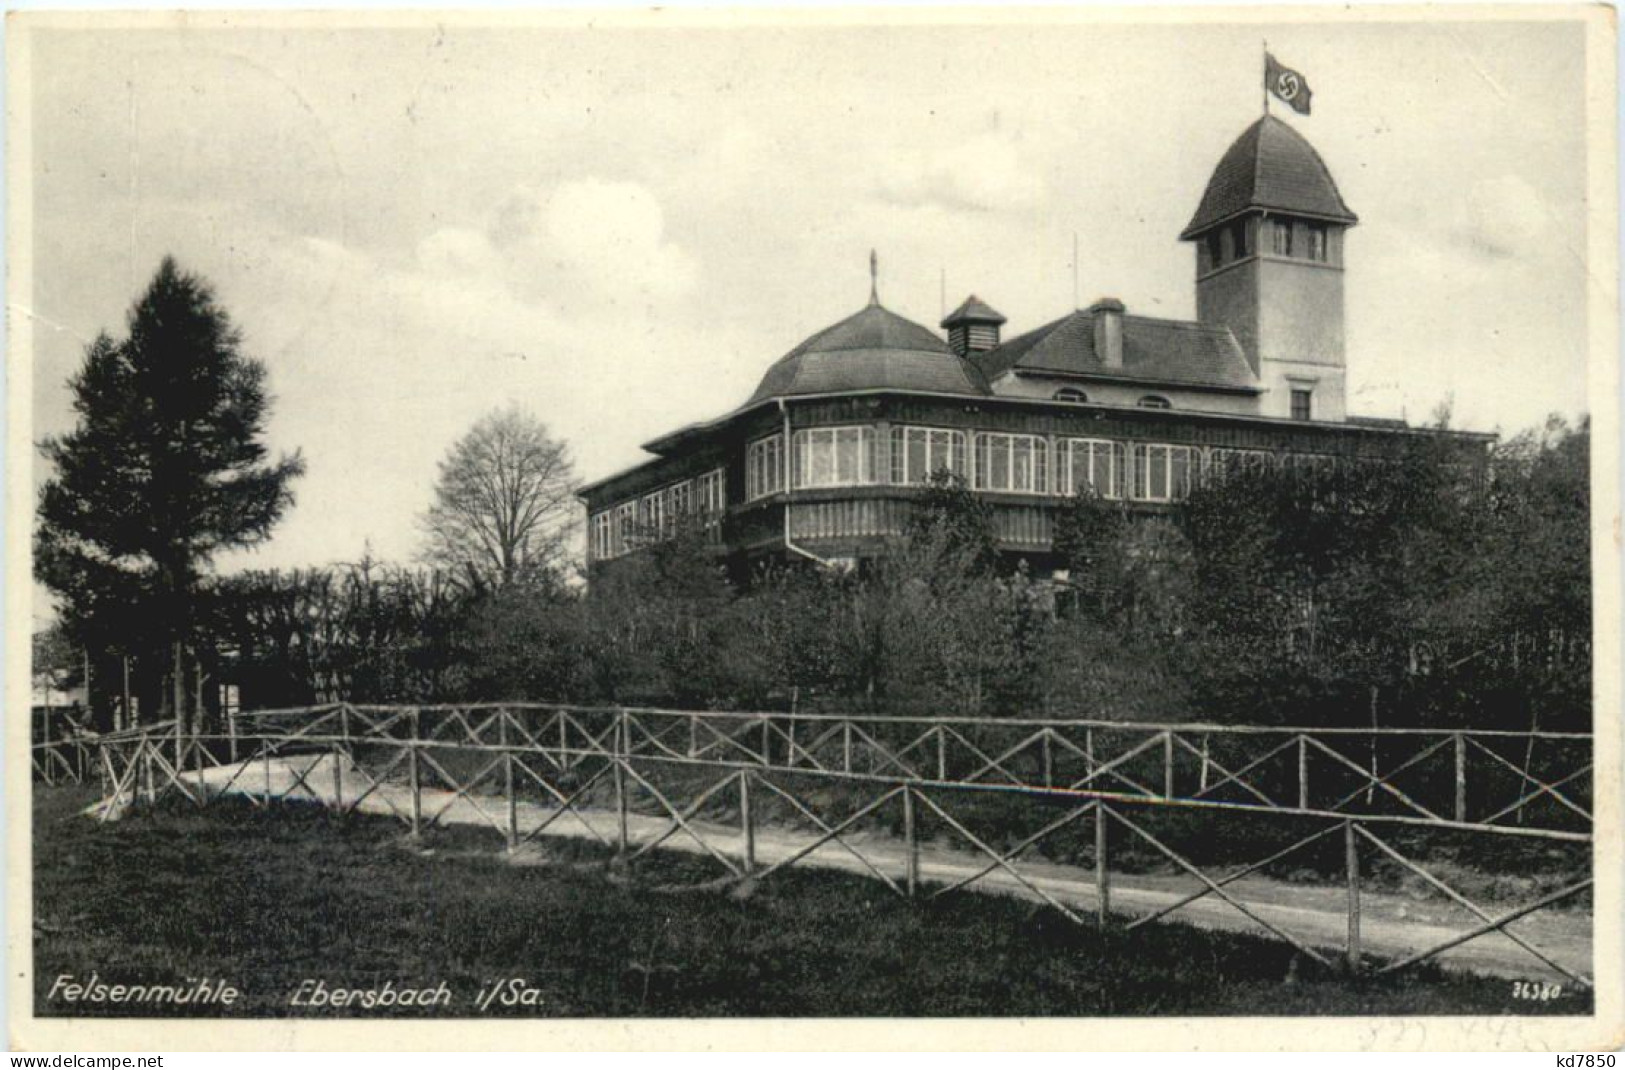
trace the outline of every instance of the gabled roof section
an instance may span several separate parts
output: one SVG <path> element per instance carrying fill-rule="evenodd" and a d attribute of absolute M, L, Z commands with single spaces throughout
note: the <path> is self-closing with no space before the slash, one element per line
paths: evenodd
<path fill-rule="evenodd" d="M 1079 310 L 973 358 L 989 382 L 1008 371 L 1031 374 L 1052 374 L 1197 388 L 1257 392 L 1261 387 L 1231 331 L 1225 327 L 1131 315 L 1122 315 L 1123 366 L 1109 369 L 1095 352 L 1095 314 Z"/>
<path fill-rule="evenodd" d="M 806 339 L 769 368 L 747 405 L 770 398 L 860 390 L 890 389 L 985 396 L 990 393 L 976 366 L 954 354 L 937 334 L 872 302 L 865 309 Z"/>
<path fill-rule="evenodd" d="M 1188 241 L 1209 228 L 1250 209 L 1265 209 L 1350 225 L 1359 219 L 1345 204 L 1328 168 L 1312 145 L 1289 124 L 1273 116 L 1264 116 L 1243 132 L 1224 154 L 1210 179 L 1196 213 L 1179 238 Z"/>

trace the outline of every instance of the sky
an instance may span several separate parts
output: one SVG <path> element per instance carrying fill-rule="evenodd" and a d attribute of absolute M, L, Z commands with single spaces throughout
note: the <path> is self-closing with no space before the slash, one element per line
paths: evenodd
<path fill-rule="evenodd" d="M 635 29 L 615 26 L 226 27 L 218 14 L 162 29 L 36 30 L 31 54 L 32 348 L 34 439 L 73 426 L 67 382 L 97 331 L 123 332 L 125 314 L 166 253 L 209 280 L 270 377 L 272 447 L 304 454 L 296 504 L 264 547 L 221 560 L 222 568 L 303 566 L 374 555 L 410 561 L 441 456 L 484 413 L 516 402 L 571 445 L 580 477 L 594 480 L 641 459 L 641 442 L 740 405 L 772 360 L 866 303 L 870 249 L 878 251 L 882 303 L 929 326 L 972 291 L 1007 315 L 1007 337 L 1064 315 L 1079 301 L 1114 295 L 1143 315 L 1194 317 L 1193 250 L 1177 240 L 1222 152 L 1261 112 L 1261 41 L 1312 85 L 1314 114 L 1285 117 L 1318 148 L 1361 223 L 1348 238 L 1346 287 L 1350 412 L 1423 421 L 1448 402 L 1455 426 L 1508 433 L 1588 409 L 1583 28 L 1578 23 L 1353 23 L 746 26 Z"/>

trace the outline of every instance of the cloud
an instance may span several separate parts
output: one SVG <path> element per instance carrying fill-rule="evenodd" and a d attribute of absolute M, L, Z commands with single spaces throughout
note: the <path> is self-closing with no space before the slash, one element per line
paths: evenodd
<path fill-rule="evenodd" d="M 1041 170 L 1029 156 L 1018 134 L 994 129 L 927 150 L 901 154 L 879 177 L 875 194 L 885 202 L 907 206 L 943 208 L 963 212 L 1009 212 L 1034 208 L 1046 200 L 1046 187 Z"/>
<path fill-rule="evenodd" d="M 658 199 L 640 183 L 589 178 L 564 181 L 547 190 L 516 186 L 477 226 L 443 227 L 419 242 L 415 257 L 418 269 L 435 277 L 499 282 L 517 298 L 543 305 L 566 317 L 588 316 L 612 307 L 665 305 L 692 292 L 700 274 L 697 259 L 666 236 L 664 212 Z"/>

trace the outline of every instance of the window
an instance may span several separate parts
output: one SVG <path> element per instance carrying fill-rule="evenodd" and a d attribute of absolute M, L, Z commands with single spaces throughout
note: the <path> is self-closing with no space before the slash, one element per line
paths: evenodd
<path fill-rule="evenodd" d="M 1221 481 L 1231 475 L 1269 471 L 1274 467 L 1274 454 L 1265 450 L 1222 448 L 1208 449 L 1204 471 L 1207 478 L 1214 481 Z"/>
<path fill-rule="evenodd" d="M 1312 419 L 1312 390 L 1305 388 L 1292 388 L 1291 393 L 1291 418 L 1295 420 L 1307 421 Z"/>
<path fill-rule="evenodd" d="M 781 434 L 775 434 L 751 443 L 747 449 L 746 492 L 747 500 L 754 500 L 783 490 L 783 439 Z"/>
<path fill-rule="evenodd" d="M 1172 407 L 1171 403 L 1167 398 L 1156 395 L 1147 395 L 1140 398 L 1137 403 L 1138 407 L 1150 409 L 1166 410 Z"/>
<path fill-rule="evenodd" d="M 664 499 L 664 521 L 663 534 L 674 534 L 683 523 L 682 518 L 692 512 L 692 483 L 686 480 L 669 486 L 663 493 Z"/>
<path fill-rule="evenodd" d="M 793 485 L 797 487 L 823 487 L 867 484 L 875 482 L 873 429 L 867 426 L 848 426 L 797 431 L 794 436 Z"/>
<path fill-rule="evenodd" d="M 1207 235 L 1206 242 L 1210 269 L 1219 267 L 1223 261 L 1222 240 L 1221 231 L 1212 231 Z"/>
<path fill-rule="evenodd" d="M 606 560 L 615 555 L 613 547 L 614 519 L 612 513 L 606 510 L 593 515 L 590 522 L 590 549 L 593 560 L 597 561 Z"/>
<path fill-rule="evenodd" d="M 895 426 L 891 433 L 891 481 L 895 484 L 925 483 L 934 472 L 945 469 L 957 475 L 964 476 L 966 472 L 965 437 L 962 432 L 931 428 Z"/>
<path fill-rule="evenodd" d="M 989 433 L 981 433 L 976 436 L 975 485 L 978 489 L 1026 493 L 1048 493 L 1048 440 L 1036 436 Z"/>
<path fill-rule="evenodd" d="M 616 507 L 614 529 L 612 535 L 612 557 L 626 552 L 638 541 L 637 518 L 637 503 L 632 501 L 623 503 Z"/>
<path fill-rule="evenodd" d="M 1290 222 L 1277 221 L 1272 224 L 1272 250 L 1275 255 L 1289 257 L 1293 254 L 1292 227 Z"/>
<path fill-rule="evenodd" d="M 698 512 L 713 519 L 725 510 L 725 493 L 724 470 L 719 468 L 699 476 L 694 482 L 695 496 Z"/>
<path fill-rule="evenodd" d="M 1189 447 L 1159 444 L 1143 444 L 1134 446 L 1135 486 L 1134 498 L 1149 501 L 1169 501 L 1182 499 L 1187 496 L 1190 488 L 1194 456 L 1194 451 Z"/>
<path fill-rule="evenodd" d="M 665 498 L 663 493 L 657 492 L 642 497 L 638 503 L 638 523 L 642 537 L 651 541 L 663 537 L 667 531 L 666 525 Z"/>
<path fill-rule="evenodd" d="M 1122 482 L 1125 464 L 1124 447 L 1121 443 L 1090 439 L 1064 439 L 1058 445 L 1056 492 L 1065 495 L 1081 494 L 1089 490 L 1102 497 L 1115 499 L 1122 497 Z"/>
<path fill-rule="evenodd" d="M 1310 260 L 1322 262 L 1327 262 L 1329 258 L 1328 253 L 1327 230 L 1324 225 L 1312 224 L 1307 228 L 1308 248 L 1307 253 Z"/>
<path fill-rule="evenodd" d="M 1086 394 L 1081 390 L 1074 388 L 1064 388 L 1055 392 L 1054 400 L 1070 403 L 1086 403 L 1088 399 Z"/>
<path fill-rule="evenodd" d="M 1248 255 L 1248 241 L 1247 224 L 1245 220 L 1238 220 L 1231 227 L 1233 259 L 1241 259 Z"/>

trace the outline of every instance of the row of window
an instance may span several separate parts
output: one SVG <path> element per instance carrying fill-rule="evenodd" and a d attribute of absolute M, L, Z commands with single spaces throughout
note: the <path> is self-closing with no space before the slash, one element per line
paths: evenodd
<path fill-rule="evenodd" d="M 691 480 L 680 481 L 595 514 L 589 519 L 589 553 L 592 560 L 605 560 L 622 555 L 639 546 L 675 534 L 684 517 L 697 516 L 714 519 L 722 514 L 726 505 L 725 472 L 719 467 Z"/>
<path fill-rule="evenodd" d="M 1129 444 L 1106 440 L 988 432 L 971 433 L 941 428 L 893 426 L 890 433 L 889 484 L 902 485 L 925 483 L 932 473 L 943 469 L 965 478 L 971 487 L 984 491 L 1069 496 L 1090 488 L 1102 497 L 1162 501 L 1183 499 L 1195 479 L 1244 467 L 1271 467 L 1277 462 L 1273 452 L 1149 443 Z M 789 476 L 794 489 L 871 485 L 883 482 L 875 454 L 875 428 L 862 425 L 797 431 L 793 433 Z M 747 501 L 784 491 L 783 435 L 774 433 L 747 446 Z"/>
<path fill-rule="evenodd" d="M 1291 221 L 1273 220 L 1264 224 L 1271 253 L 1283 257 L 1294 257 L 1324 263 L 1329 261 L 1328 231 L 1324 224 L 1314 223 L 1301 224 L 1295 229 Z M 1249 228 L 1245 220 L 1237 220 L 1226 229 L 1210 231 L 1206 238 L 1209 262 L 1213 268 L 1251 255 Z"/>
<path fill-rule="evenodd" d="M 1184 499 L 1195 484 L 1235 473 L 1276 469 L 1305 470 L 1336 465 L 1334 457 L 1314 454 L 1281 454 L 1266 450 L 1192 446 L 992 432 L 967 432 L 940 428 L 893 426 L 890 431 L 889 480 L 881 480 L 876 458 L 876 429 L 865 424 L 795 431 L 789 461 L 790 477 L 795 488 L 920 484 L 942 469 L 963 477 L 975 489 L 992 492 L 1066 496 L 1092 492 L 1108 499 L 1166 502 Z M 608 560 L 657 539 L 673 535 L 685 516 L 719 517 L 726 507 L 724 472 L 720 467 L 691 480 L 681 481 L 594 514 L 589 521 L 589 549 L 592 560 Z M 746 458 L 747 501 L 762 498 L 784 490 L 785 469 L 782 433 L 749 443 Z"/>
<path fill-rule="evenodd" d="M 1058 390 L 1053 394 L 1053 400 L 1070 403 L 1087 403 L 1089 399 L 1086 393 L 1078 388 L 1066 387 Z M 1172 408 L 1172 404 L 1167 398 L 1160 395 L 1143 395 L 1136 403 L 1138 407 L 1152 409 L 1167 410 Z"/>
<path fill-rule="evenodd" d="M 1293 387 L 1290 392 L 1290 413 L 1292 420 L 1309 421 L 1313 419 L 1312 389 L 1304 387 Z M 1056 391 L 1053 396 L 1053 400 L 1071 403 L 1086 403 L 1089 397 L 1079 389 L 1067 387 Z M 1137 400 L 1138 407 L 1150 409 L 1167 410 L 1172 408 L 1171 402 L 1165 397 L 1158 395 L 1145 395 Z"/>

